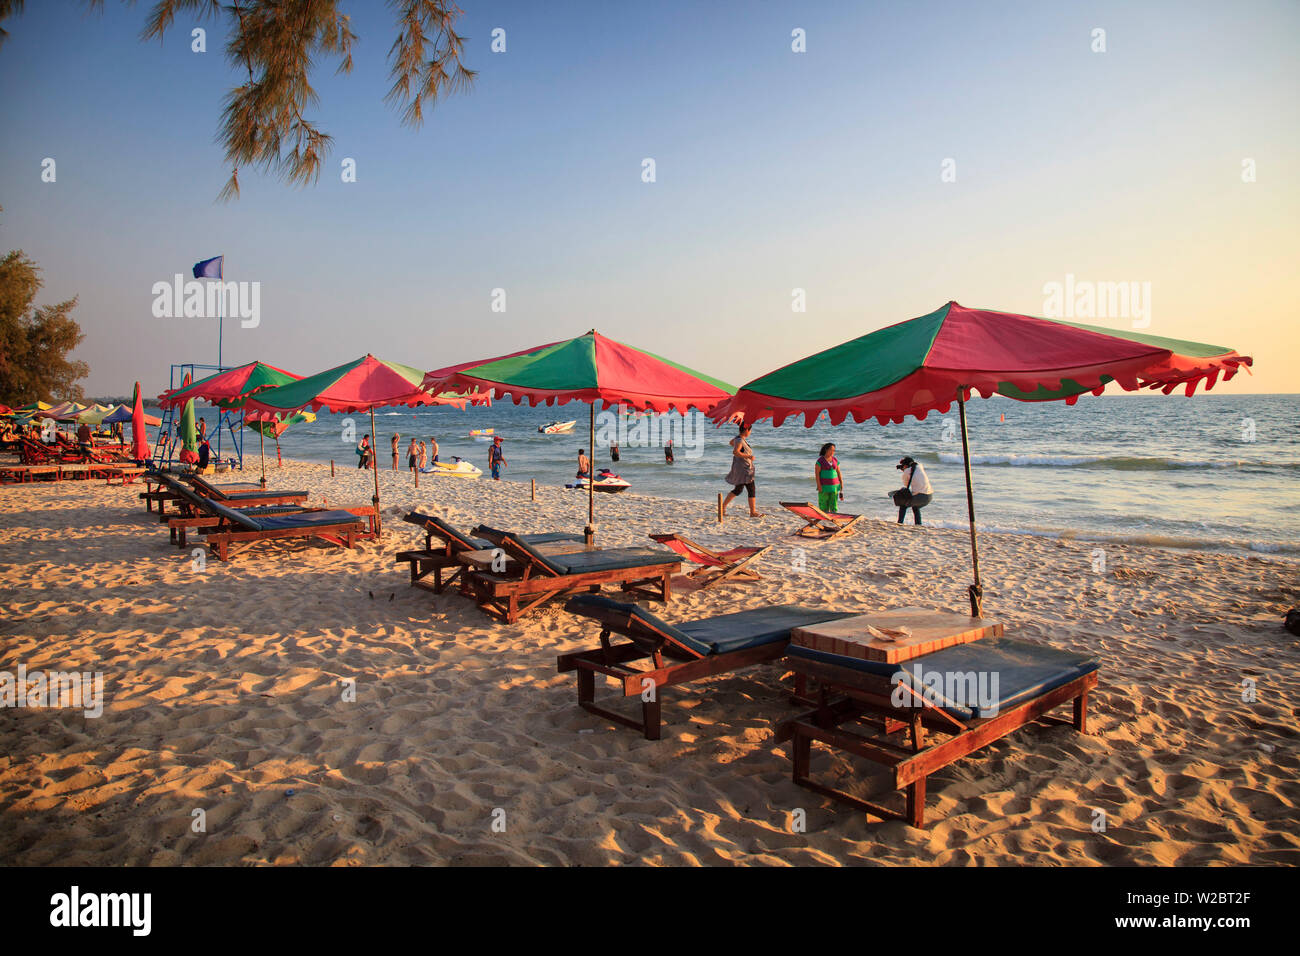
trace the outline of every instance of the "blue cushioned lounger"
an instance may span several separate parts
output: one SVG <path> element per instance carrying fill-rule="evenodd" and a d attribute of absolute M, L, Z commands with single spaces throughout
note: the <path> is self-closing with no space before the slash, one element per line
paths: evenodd
<path fill-rule="evenodd" d="M 559 672 L 577 671 L 579 705 L 584 709 L 615 722 L 641 730 L 648 739 L 661 739 L 661 710 L 657 689 L 723 673 L 784 656 L 792 628 L 844 618 L 850 613 L 790 605 L 769 606 L 672 625 L 639 606 L 596 595 L 580 595 L 570 599 L 565 609 L 594 619 L 602 624 L 600 648 L 560 655 L 557 662 Z M 624 696 L 640 696 L 652 686 L 654 700 L 643 700 L 640 722 L 594 704 L 594 681 L 597 673 L 620 682 Z M 628 637 L 629 643 L 611 646 L 608 639 L 612 632 Z M 629 662 L 650 659 L 650 669 L 628 667 Z"/>

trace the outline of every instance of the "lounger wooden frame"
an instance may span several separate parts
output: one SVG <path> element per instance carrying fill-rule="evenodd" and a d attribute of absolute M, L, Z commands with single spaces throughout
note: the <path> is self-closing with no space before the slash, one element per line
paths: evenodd
<path fill-rule="evenodd" d="M 788 662 L 798 676 L 817 681 L 818 705 L 813 709 L 778 723 L 774 743 L 791 742 L 792 774 L 794 783 L 878 817 L 901 820 L 922 829 L 928 775 L 1036 720 L 1070 724 L 1081 733 L 1086 733 L 1088 692 L 1099 683 L 1096 669 L 998 713 L 995 717 L 960 720 L 915 693 L 905 707 L 895 707 L 890 699 L 894 689 L 888 678 L 793 656 Z M 904 809 L 900 811 L 816 782 L 809 776 L 813 741 L 887 767 L 892 775 L 892 790 L 904 790 Z M 874 738 L 840 729 L 846 723 L 876 723 L 879 731 Z M 1073 705 L 1072 721 L 1045 715 L 1065 702 Z M 908 734 L 906 748 L 886 738 L 905 730 Z M 942 742 L 927 741 L 926 728 L 947 736 Z"/>
<path fill-rule="evenodd" d="M 456 560 L 456 554 L 475 549 L 472 542 L 453 537 L 426 516 L 414 511 L 404 516 L 403 520 L 421 527 L 425 533 L 425 549 L 398 552 L 395 557 L 396 561 L 409 563 L 411 585 L 441 594 L 449 584 L 461 581 L 461 591 L 465 591 L 464 578 L 468 571 L 467 567 Z M 432 539 L 436 536 L 444 542 L 442 548 L 434 548 Z M 452 571 L 444 581 L 443 571 Z M 432 585 L 427 579 L 431 573 L 433 577 Z"/>
<path fill-rule="evenodd" d="M 671 576 L 681 570 L 681 559 L 633 567 L 562 575 L 540 561 L 510 536 L 502 538 L 501 546 L 507 555 L 518 562 L 522 570 L 516 577 L 482 571 L 469 571 L 464 578 L 465 586 L 484 613 L 510 623 L 553 599 L 584 592 L 598 592 L 603 585 L 618 583 L 624 592 L 652 600 L 671 601 Z"/>
<path fill-rule="evenodd" d="M 582 709 L 613 722 L 641 731 L 647 740 L 661 740 L 661 698 L 658 688 L 679 685 L 780 658 L 785 655 L 788 640 L 780 640 L 721 654 L 703 655 L 643 620 L 618 609 L 585 606 L 576 612 L 596 620 L 602 625 L 599 648 L 562 654 L 557 657 L 558 673 L 576 671 L 578 703 Z M 595 703 L 595 679 L 598 674 L 619 683 L 623 697 L 641 696 L 641 717 L 639 721 Z M 611 644 L 611 634 L 616 632 L 630 639 L 627 643 Z M 648 669 L 629 666 L 632 661 L 649 661 Z"/>
<path fill-rule="evenodd" d="M 344 523 L 285 529 L 259 530 L 245 529 L 241 531 L 199 528 L 209 546 L 220 562 L 228 560 L 235 545 L 275 539 L 298 538 L 317 538 L 351 550 L 358 539 L 367 536 L 364 523 L 358 519 L 355 523 Z"/>
<path fill-rule="evenodd" d="M 202 515 L 178 516 L 167 519 L 172 544 L 182 548 L 187 546 L 189 530 L 197 530 L 201 533 L 211 533 L 202 529 L 211 529 L 215 532 L 225 530 L 236 530 L 223 516 L 204 514 Z M 373 505 L 357 506 L 353 507 L 307 508 L 296 505 L 271 506 L 283 515 L 308 514 L 325 510 L 345 511 L 367 520 L 369 528 L 359 537 L 368 538 L 376 538 L 375 517 L 376 513 Z"/>
<path fill-rule="evenodd" d="M 670 533 L 648 535 L 654 540 L 671 548 L 673 542 L 679 542 L 688 550 L 701 554 L 714 563 L 701 565 L 687 572 L 687 576 L 701 582 L 701 591 L 732 580 L 756 581 L 762 579 L 762 575 L 749 566 L 756 562 L 771 549 L 771 545 L 754 548 L 732 549 L 733 552 L 742 550 L 749 553 L 741 557 L 727 557 L 725 552 L 715 552 L 702 546 L 681 534 Z"/>
<path fill-rule="evenodd" d="M 807 502 L 779 502 L 780 506 L 790 511 L 807 524 L 795 531 L 793 535 L 820 540 L 829 540 L 855 532 L 858 523 L 864 519 L 865 515 L 853 515 L 831 514 L 823 511 L 815 505 Z M 818 512 L 817 516 L 812 518 L 794 512 L 793 508 L 810 508 Z M 823 522 L 832 522 L 829 526 Z"/>

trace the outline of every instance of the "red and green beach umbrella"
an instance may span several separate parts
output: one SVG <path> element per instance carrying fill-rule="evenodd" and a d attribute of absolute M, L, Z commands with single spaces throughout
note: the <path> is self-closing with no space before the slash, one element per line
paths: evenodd
<path fill-rule="evenodd" d="M 203 400 L 222 408 L 238 408 L 245 396 L 264 389 L 284 385 L 299 379 L 298 375 L 255 361 L 245 365 L 223 371 L 159 395 L 160 406 L 164 408 L 174 407 L 190 400 Z"/>
<path fill-rule="evenodd" d="M 561 404 L 576 400 L 591 403 L 591 450 L 594 458 L 594 423 L 596 402 L 603 402 L 606 408 L 620 403 L 639 410 L 684 412 L 693 407 L 707 413 L 734 394 L 734 387 L 659 356 L 607 338 L 592 330 L 585 335 L 485 360 L 451 366 L 429 372 L 422 381 L 430 391 L 494 390 L 498 397 L 509 394 L 516 404 Z M 589 478 L 589 520 L 586 533 L 589 542 L 594 536 L 594 484 Z"/>
<path fill-rule="evenodd" d="M 984 398 L 997 394 L 1022 401 L 1063 400 L 1072 405 L 1086 392 L 1099 395 L 1114 381 L 1126 390 L 1157 389 L 1167 395 L 1181 386 L 1189 397 L 1201 382 L 1207 390 L 1253 362 L 1229 348 L 1017 314 L 966 308 L 952 301 L 935 312 L 881 329 L 777 369 L 746 384 L 713 414 L 715 421 L 772 419 L 774 426 L 800 414 L 808 427 L 825 411 L 836 426 L 850 417 L 857 422 L 901 423 L 908 415 L 923 420 L 932 409 L 945 414 L 955 400 L 959 404 L 973 563 L 972 612 L 979 617 L 982 599 L 964 402 L 977 392 Z"/>
<path fill-rule="evenodd" d="M 316 411 L 325 408 L 332 412 L 346 413 L 370 411 L 372 440 L 377 441 L 374 420 L 374 407 L 452 404 L 463 408 L 469 399 L 431 395 L 422 387 L 423 373 L 413 367 L 378 359 L 369 354 L 356 360 L 275 388 L 266 389 L 249 396 L 244 403 L 245 410 L 285 420 L 306 408 Z M 375 463 L 373 501 L 376 511 L 376 530 L 381 531 L 379 515 L 378 467 Z"/>

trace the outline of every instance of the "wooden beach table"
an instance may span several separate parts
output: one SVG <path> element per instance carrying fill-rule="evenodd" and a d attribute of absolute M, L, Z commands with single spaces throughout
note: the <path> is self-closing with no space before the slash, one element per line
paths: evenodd
<path fill-rule="evenodd" d="M 999 622 L 915 608 L 906 608 L 793 629 L 785 663 L 794 671 L 799 689 L 814 681 L 817 691 L 815 708 L 779 723 L 774 742 L 790 742 L 794 783 L 881 818 L 898 819 L 923 827 L 927 776 L 1034 720 L 1071 724 L 1086 734 L 1087 694 L 1098 683 L 1098 658 L 1004 638 Z M 901 811 L 813 781 L 810 775 L 812 742 L 885 766 L 891 778 L 891 791 L 904 790 L 905 804 Z M 912 636 L 895 641 L 882 640 L 866 632 L 867 622 L 879 628 L 908 626 Z M 1073 703 L 1072 721 L 1047 716 L 1048 712 L 1065 703 Z M 872 736 L 856 731 L 861 725 L 873 729 Z M 905 744 L 890 738 L 907 731 Z"/>

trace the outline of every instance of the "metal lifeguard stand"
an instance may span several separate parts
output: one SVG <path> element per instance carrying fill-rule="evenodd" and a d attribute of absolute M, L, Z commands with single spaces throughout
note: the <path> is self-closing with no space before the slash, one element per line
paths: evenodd
<path fill-rule="evenodd" d="M 223 432 L 228 432 L 233 452 L 228 461 L 230 465 L 243 469 L 243 439 L 242 428 L 244 421 L 243 409 L 228 410 L 217 407 L 218 419 L 214 433 L 209 435 L 210 442 L 215 435 L 214 461 L 222 461 Z M 177 407 L 170 407 L 162 410 L 161 423 L 152 457 L 155 468 L 170 468 L 177 453 L 178 444 L 173 433 L 174 422 L 179 419 Z M 223 366 L 192 363 L 170 365 L 169 391 L 180 387 L 188 372 L 192 382 L 229 369 Z M 170 439 L 164 443 L 164 435 Z"/>

